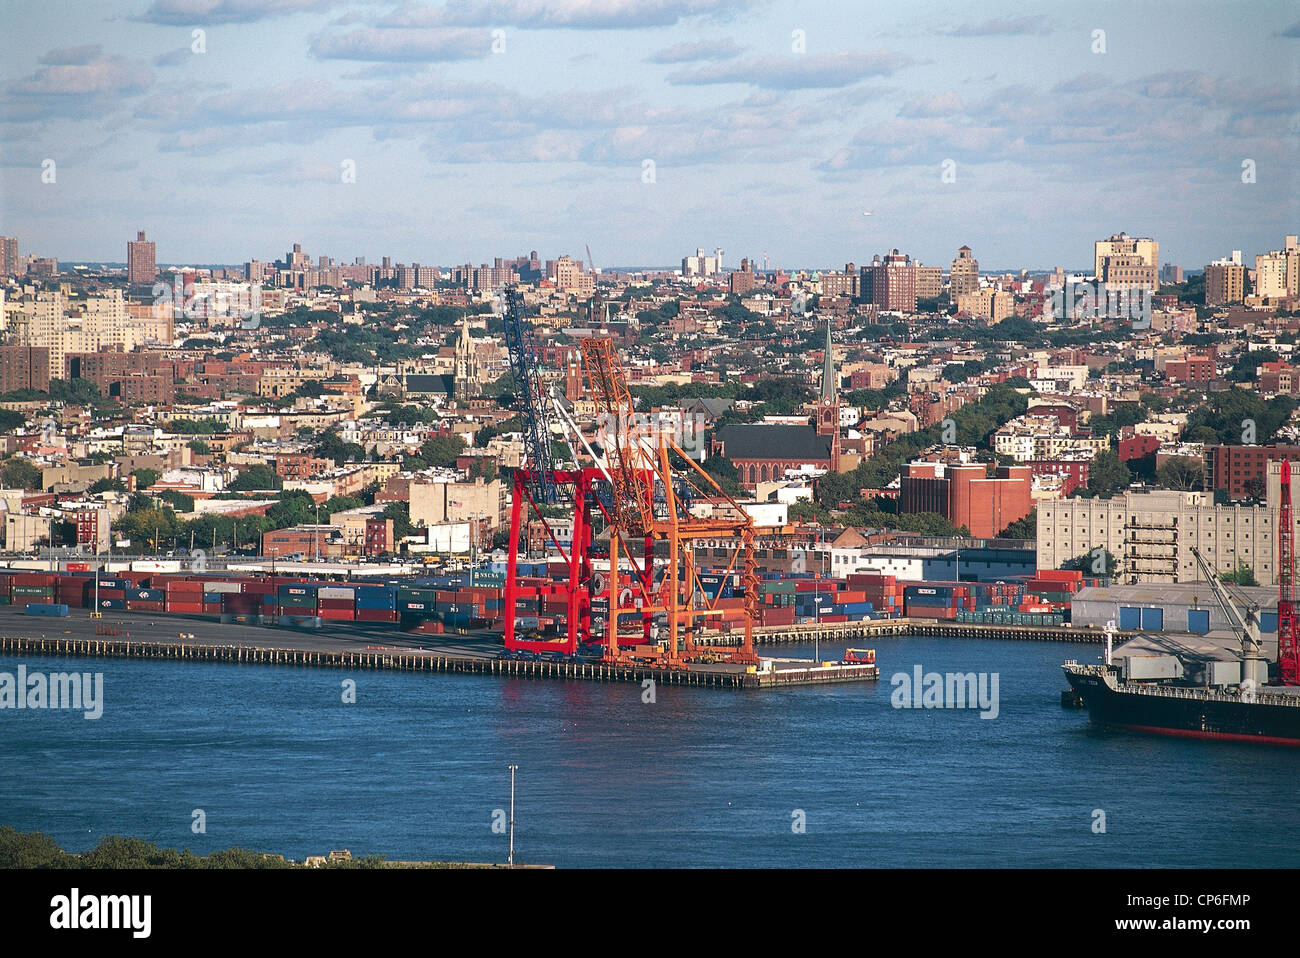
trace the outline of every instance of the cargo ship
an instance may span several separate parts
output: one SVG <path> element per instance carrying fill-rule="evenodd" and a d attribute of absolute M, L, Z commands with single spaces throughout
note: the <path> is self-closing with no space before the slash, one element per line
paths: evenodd
<path fill-rule="evenodd" d="M 1131 730 L 1174 736 L 1269 743 L 1300 746 L 1300 688 L 1289 686 L 1264 686 L 1254 690 L 1248 685 L 1203 686 L 1161 681 L 1126 681 L 1120 667 L 1113 664 L 1090 665 L 1067 661 L 1062 667 L 1073 692 L 1080 697 L 1094 723 Z"/>
<path fill-rule="evenodd" d="M 1300 694 L 1291 642 L 1279 646 L 1278 663 L 1271 670 L 1260 633 L 1260 605 L 1239 594 L 1234 598 L 1195 547 L 1192 551 L 1230 629 L 1220 635 L 1141 635 L 1113 652 L 1114 622 L 1107 624 L 1104 659 L 1100 665 L 1067 661 L 1062 667 L 1071 690 L 1063 695 L 1063 704 L 1083 704 L 1093 723 L 1136 731 L 1175 736 L 1300 746 Z"/>

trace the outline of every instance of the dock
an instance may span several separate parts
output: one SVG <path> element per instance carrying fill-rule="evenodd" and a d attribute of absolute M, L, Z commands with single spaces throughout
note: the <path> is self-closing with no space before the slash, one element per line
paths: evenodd
<path fill-rule="evenodd" d="M 861 639 L 870 640 L 885 637 L 916 636 L 995 639 L 1025 641 L 1047 641 L 1100 644 L 1105 640 L 1103 630 L 1048 626 L 1028 626 L 958 623 L 905 617 L 842 623 L 804 624 L 788 626 L 754 627 L 755 646 L 827 642 L 834 643 Z M 714 646 L 736 646 L 739 642 L 737 633 L 706 631 L 694 639 L 699 644 Z M 1137 634 L 1132 632 L 1115 632 L 1116 642 Z"/>
<path fill-rule="evenodd" d="M 774 660 L 770 669 L 752 672 L 735 665 L 694 665 L 687 669 L 613 666 L 589 661 L 562 662 L 505 660 L 483 655 L 456 655 L 397 647 L 379 649 L 341 650 L 187 642 L 71 637 L 24 637 L 0 636 L 0 654 L 142 659 L 321 668 L 475 674 L 515 678 L 631 683 L 641 685 L 648 679 L 657 684 L 740 689 L 785 688 L 797 686 L 879 681 L 877 665 L 818 663 L 807 660 Z"/>

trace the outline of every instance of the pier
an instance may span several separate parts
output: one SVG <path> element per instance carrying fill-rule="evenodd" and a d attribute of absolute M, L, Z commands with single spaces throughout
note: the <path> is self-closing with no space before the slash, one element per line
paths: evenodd
<path fill-rule="evenodd" d="M 923 619 L 897 618 L 841 623 L 824 623 L 819 626 L 809 623 L 790 626 L 754 627 L 755 646 L 823 642 L 849 642 L 860 639 L 871 640 L 884 637 L 917 636 L 994 639 L 1026 641 L 1047 641 L 1100 644 L 1104 641 L 1104 632 L 1096 629 L 1079 629 L 1067 627 L 999 625 L 949 622 Z M 696 638 L 697 644 L 713 646 L 732 646 L 738 644 L 737 633 L 706 631 Z M 1116 632 L 1116 642 L 1131 638 L 1135 632 Z"/>
<path fill-rule="evenodd" d="M 144 659 L 365 670 L 379 669 L 416 672 L 477 674 L 517 678 L 611 682 L 641 684 L 648 679 L 658 684 L 740 689 L 770 688 L 871 681 L 877 681 L 880 673 L 875 665 L 822 664 L 803 660 L 777 660 L 768 671 L 748 671 L 742 667 L 723 665 L 692 666 L 688 669 L 613 666 L 584 661 L 562 662 L 504 660 L 482 655 L 454 655 L 397 647 L 380 649 L 338 650 L 183 642 L 141 641 L 110 638 L 0 636 L 0 654 Z"/>

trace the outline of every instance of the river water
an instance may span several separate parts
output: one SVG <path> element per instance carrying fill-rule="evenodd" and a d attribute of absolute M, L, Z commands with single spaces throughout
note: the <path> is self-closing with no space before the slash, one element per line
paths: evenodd
<path fill-rule="evenodd" d="M 509 764 L 517 764 L 515 859 L 568 867 L 1018 867 L 1291 866 L 1295 843 L 1271 838 L 1290 834 L 1298 753 L 1279 747 L 1172 739 L 1090 727 L 1086 712 L 1061 709 L 1062 660 L 1096 661 L 1097 646 L 916 637 L 876 639 L 882 680 L 872 684 L 745 692 L 659 686 L 651 703 L 639 685 L 170 662 L 0 656 L 0 672 L 86 670 L 104 673 L 104 715 L 92 721 L 73 711 L 0 709 L 0 823 L 51 834 L 66 850 L 82 851 L 114 832 L 202 853 L 235 845 L 301 858 L 339 848 L 397 859 L 505 861 L 508 837 L 493 828 L 509 809 Z M 891 677 L 923 671 L 997 673 L 997 716 L 983 719 L 977 709 L 895 709 Z M 355 702 L 344 702 L 344 680 L 356 681 Z M 802 648 L 760 650 L 765 654 L 811 655 Z M 843 645 L 827 645 L 822 657 L 839 656 Z M 205 831 L 193 830 L 200 809 Z"/>

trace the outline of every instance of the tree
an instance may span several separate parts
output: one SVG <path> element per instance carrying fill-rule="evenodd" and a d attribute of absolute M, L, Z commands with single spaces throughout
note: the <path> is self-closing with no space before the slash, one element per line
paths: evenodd
<path fill-rule="evenodd" d="M 199 455 L 211 455 L 211 448 L 208 443 L 202 440 L 192 440 L 187 445 L 193 452 Z"/>
<path fill-rule="evenodd" d="M 1061 564 L 1061 570 L 1078 570 L 1089 576 L 1111 577 L 1115 574 L 1117 567 L 1117 561 L 1114 555 L 1102 547 L 1094 547 L 1087 552 Z"/>
<path fill-rule="evenodd" d="M 394 537 L 399 540 L 414 534 L 416 530 L 415 526 L 411 523 L 409 511 L 409 502 L 390 502 L 385 508 L 382 514 L 382 518 L 394 520 Z"/>
<path fill-rule="evenodd" d="M 458 457 L 465 454 L 466 448 L 465 443 L 455 436 L 435 436 L 425 441 L 420 447 L 416 455 L 407 457 L 407 468 L 446 467 L 453 467 Z"/>
<path fill-rule="evenodd" d="M 998 538 L 1029 540 L 1036 540 L 1037 514 L 1035 506 L 1026 516 L 1011 523 L 998 534 Z"/>
<path fill-rule="evenodd" d="M 1258 586 L 1259 584 L 1253 573 L 1253 569 L 1239 558 L 1235 569 L 1230 572 L 1221 573 L 1219 577 L 1221 581 L 1242 586 Z"/>
<path fill-rule="evenodd" d="M 1131 478 L 1128 468 L 1119 458 L 1117 453 L 1111 450 L 1102 450 L 1095 455 L 1090 465 L 1089 472 L 1088 489 L 1093 495 L 1105 498 L 1124 489 L 1129 485 Z"/>
<path fill-rule="evenodd" d="M 1171 456 L 1156 471 L 1156 481 L 1161 488 L 1189 491 L 1201 488 L 1203 484 L 1203 466 L 1201 461 L 1190 457 Z"/>
<path fill-rule="evenodd" d="M 125 485 L 119 480 L 108 478 L 102 478 L 91 484 L 87 491 L 89 494 L 96 495 L 106 492 L 113 491 L 117 491 L 122 492 L 127 491 Z"/>
<path fill-rule="evenodd" d="M 193 497 L 175 490 L 164 490 L 160 495 L 161 499 L 173 506 L 174 509 L 180 512 L 188 513 L 193 512 L 195 505 L 195 501 Z"/>
<path fill-rule="evenodd" d="M 42 471 L 28 460 L 17 457 L 10 457 L 0 464 L 0 483 L 5 488 L 38 491 L 42 489 Z"/>
<path fill-rule="evenodd" d="M 161 473 L 157 470 L 149 468 L 139 468 L 130 474 L 135 477 L 137 489 L 148 489 L 161 479 Z"/>
<path fill-rule="evenodd" d="M 269 466 L 259 464 L 250 467 L 240 472 L 239 476 L 227 487 L 231 491 L 280 490 L 283 486 L 283 481 Z"/>

